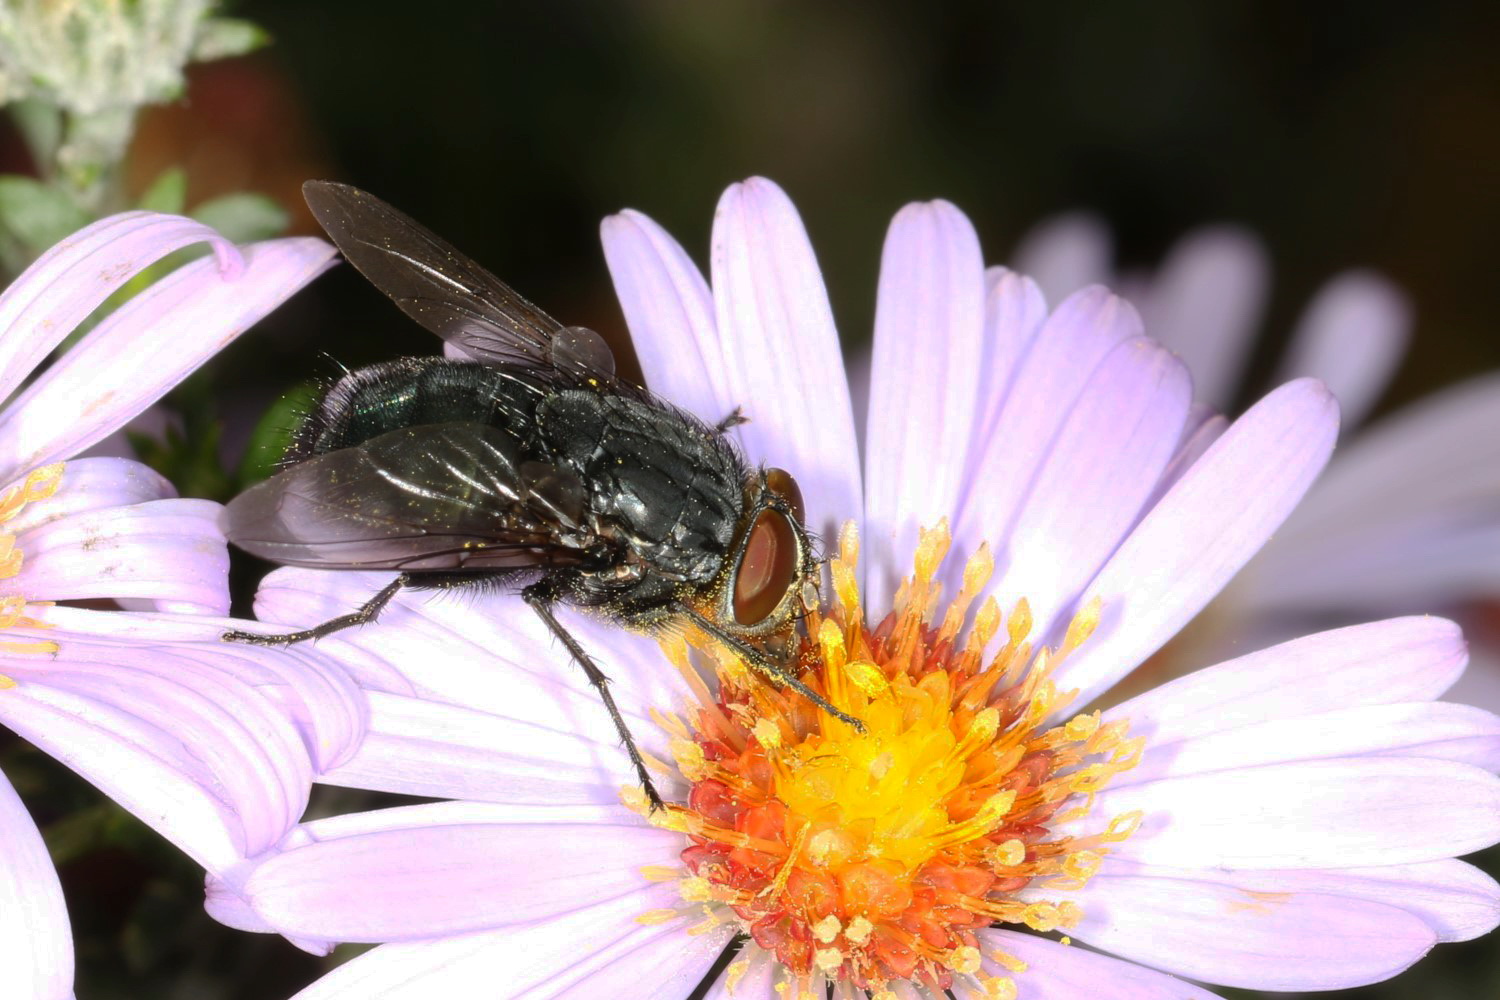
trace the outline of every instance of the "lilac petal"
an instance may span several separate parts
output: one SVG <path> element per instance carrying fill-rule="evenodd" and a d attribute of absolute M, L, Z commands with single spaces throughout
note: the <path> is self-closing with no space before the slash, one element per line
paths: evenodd
<path fill-rule="evenodd" d="M 613 728 L 602 702 L 581 671 L 530 608 L 512 594 L 474 596 L 447 592 L 404 592 L 391 602 L 377 622 L 319 641 L 319 647 L 365 680 L 364 665 L 347 659 L 348 650 L 383 664 L 382 674 L 402 678 L 401 688 L 377 679 L 380 689 L 420 694 L 508 719 L 530 722 L 558 732 L 587 732 L 608 740 Z M 654 641 L 568 609 L 559 609 L 559 617 L 611 680 L 611 691 L 642 748 L 660 757 L 666 754 L 665 734 L 650 718 L 651 709 L 675 710 L 687 694 L 684 684 Z M 262 586 L 256 609 L 262 618 L 302 626 L 327 619 L 358 606 L 389 579 L 388 575 L 298 570 L 274 573 Z"/>
<path fill-rule="evenodd" d="M 1003 571 L 994 589 L 1002 608 L 1013 608 L 1021 597 L 1028 601 L 1036 624 L 1034 636 L 1049 637 L 1056 612 L 1073 601 L 1136 521 L 1142 506 L 1176 448 L 1191 399 L 1191 380 L 1184 366 L 1169 352 L 1145 338 L 1120 343 L 1098 367 L 1062 427 L 1030 494 L 1023 500 L 1006 547 L 996 554 Z"/>
<path fill-rule="evenodd" d="M 862 510 L 857 443 L 836 328 L 813 250 L 794 206 L 779 187 L 761 177 L 729 187 L 718 204 L 712 240 L 712 278 L 720 341 L 733 398 L 742 405 L 750 422 L 737 429 L 750 462 L 784 467 L 796 477 L 804 496 L 809 527 L 825 537 L 834 538 L 841 524 Z"/>
<path fill-rule="evenodd" d="M 142 650 L 166 649 L 176 663 L 173 672 L 189 669 L 232 678 L 264 696 L 279 715 L 289 718 L 300 732 L 305 752 L 319 772 L 338 765 L 352 755 L 363 735 L 368 707 L 363 693 L 336 660 L 311 643 L 280 649 L 225 643 L 220 638 L 225 631 L 247 625 L 236 619 L 139 613 L 126 615 L 63 607 L 48 608 L 44 618 L 57 629 L 37 636 L 56 639 L 65 635 L 69 650 L 90 661 L 108 662 L 120 656 L 130 659 Z"/>
<path fill-rule="evenodd" d="M 1491 771 L 1500 770 L 1500 717 L 1472 706 L 1443 703 L 1420 702 L 1356 707 L 1290 719 L 1274 720 L 1212 733 L 1163 745 L 1149 741 L 1141 764 L 1110 782 L 1112 788 L 1165 778 L 1208 773 L 1292 761 L 1365 756 L 1392 756 L 1455 760 Z"/>
<path fill-rule="evenodd" d="M 559 732 L 522 719 L 504 718 L 464 707 L 379 692 L 369 692 L 370 719 L 368 732 L 351 760 L 319 777 L 323 783 L 427 797 L 518 803 L 612 805 L 619 802 L 620 788 L 637 784 L 637 777 L 611 731 L 594 740 L 574 732 Z"/>
<path fill-rule="evenodd" d="M 1332 868 L 1414 863 L 1449 858 L 1486 847 L 1500 840 L 1500 778 L 1468 764 L 1414 758 L 1368 757 L 1301 761 L 1157 780 L 1103 791 L 1087 817 L 1057 826 L 1066 835 L 1098 827 L 1101 819 L 1140 809 L 1146 815 L 1137 833 L 1111 849 L 1119 857 L 1144 863 L 1193 867 L 1270 868 Z"/>
<path fill-rule="evenodd" d="M 920 526 L 932 525 L 955 510 L 974 433 L 984 333 L 984 274 L 978 239 L 968 219 L 948 202 L 906 205 L 892 221 L 883 252 L 876 314 L 865 457 L 865 504 L 861 560 L 866 574 L 865 601 L 872 608 L 888 607 L 898 579 L 909 570 Z"/>
<path fill-rule="evenodd" d="M 1036 225 L 1022 237 L 1012 255 L 1014 270 L 1033 278 L 1050 304 L 1060 303 L 1068 296 L 1090 285 L 1110 283 L 1113 275 L 1113 249 L 1111 233 L 1102 220 L 1092 214 L 1077 212 L 1049 218 Z"/>
<path fill-rule="evenodd" d="M 974 430 L 976 441 L 987 440 L 1013 387 L 1015 378 L 1048 315 L 1046 301 L 1032 279 L 1000 267 L 991 267 L 985 271 L 985 312 L 982 359 L 979 365 L 979 398 Z M 974 472 L 980 453 L 971 443 L 969 450 L 970 488 L 974 485 Z"/>
<path fill-rule="evenodd" d="M 958 551 L 970 551 L 981 539 L 996 542 L 1007 537 L 1016 510 L 1042 468 L 1058 431 L 1076 404 L 1093 371 L 1118 344 L 1141 334 L 1140 320 L 1132 306 L 1102 288 L 1092 287 L 1070 297 L 1052 313 L 1031 345 L 991 432 L 979 444 L 980 457 L 973 470 L 974 485 L 954 523 L 954 536 Z"/>
<path fill-rule="evenodd" d="M 211 228 L 184 217 L 146 212 L 128 212 L 101 219 L 49 249 L 0 295 L 0 399 L 9 397 L 46 355 L 113 293 L 141 271 L 173 251 L 200 242 L 210 242 L 219 270 L 231 281 L 244 267 L 238 250 Z"/>
<path fill-rule="evenodd" d="M 784 968 L 773 957 L 750 942 L 741 953 L 718 978 L 705 994 L 704 1000 L 780 1000 L 785 994 L 777 990 L 777 984 L 786 978 Z M 746 960 L 748 955 L 749 964 L 731 986 L 730 979 L 730 970 Z"/>
<path fill-rule="evenodd" d="M 19 683 L 0 700 L 0 721 L 86 778 L 209 870 L 221 869 L 274 843 L 301 814 L 311 782 L 311 770 L 298 737 L 281 712 L 253 689 L 214 672 L 198 670 L 159 648 L 120 649 L 105 661 L 58 659 L 41 670 L 9 658 L 0 668 Z"/>
<path fill-rule="evenodd" d="M 61 517 L 26 531 L 16 541 L 25 558 L 22 568 L 10 584 L 16 591 L 38 600 L 71 600 L 95 598 L 132 598 L 153 601 L 161 610 L 214 614 L 228 613 L 228 550 L 217 521 L 221 505 L 205 500 L 167 499 L 131 505 L 90 510 Z"/>
<path fill-rule="evenodd" d="M 1150 511 L 1161 499 L 1227 430 L 1230 421 L 1204 404 L 1194 404 L 1184 428 L 1184 434 L 1176 452 L 1167 466 L 1151 495 L 1143 505 L 1143 510 Z"/>
<path fill-rule="evenodd" d="M 1296 566 L 1299 549 L 1329 540 L 1342 545 L 1362 545 L 1414 519 L 1419 523 L 1441 515 L 1460 523 L 1493 508 L 1493 497 L 1500 492 L 1500 436 L 1491 431 L 1500 424 L 1500 374 L 1476 378 L 1428 397 L 1371 427 L 1344 449 L 1268 549 L 1275 552 L 1274 573 Z M 1411 483 L 1422 483 L 1422 489 L 1411 489 Z"/>
<path fill-rule="evenodd" d="M 172 484 L 149 467 L 130 459 L 97 457 L 74 459 L 67 462 L 56 492 L 43 502 L 29 503 L 3 525 L 6 531 L 19 536 L 32 529 L 68 515 L 114 507 L 123 507 L 155 500 L 175 498 L 177 494 Z M 0 494 L 19 484 L 10 483 Z"/>
<path fill-rule="evenodd" d="M 1139 302 L 1147 333 L 1180 355 L 1192 373 L 1199 398 L 1221 409 L 1227 408 L 1244 374 L 1247 355 L 1266 303 L 1270 269 L 1264 249 L 1251 233 L 1232 227 L 1215 227 L 1188 234 L 1173 247 Z"/>
<path fill-rule="evenodd" d="M 432 997 L 485 997 L 497 1000 L 551 1000 L 567 997 L 615 997 L 625 1000 L 686 996 L 718 956 L 723 946 L 723 935 L 688 936 L 681 922 L 642 925 L 635 918 L 669 900 L 657 886 L 622 898 L 600 902 L 557 920 L 522 927 L 416 943 L 384 945 L 337 968 L 293 1000 L 427 1000 Z"/>
<path fill-rule="evenodd" d="M 1105 720 L 1127 719 L 1133 736 L 1143 736 L 1150 748 L 1275 719 L 1293 718 L 1350 707 L 1436 699 L 1462 675 L 1467 653 L 1460 629 L 1450 621 L 1426 616 L 1402 618 L 1313 634 L 1246 655 L 1176 679 L 1106 711 Z"/>
<path fill-rule="evenodd" d="M 1249 870 L 1168 868 L 1139 864 L 1111 858 L 1102 874 L 1105 878 L 1117 875 L 1160 878 L 1231 886 L 1248 893 L 1269 894 L 1313 893 L 1365 900 L 1405 909 L 1424 921 L 1441 941 L 1463 941 L 1479 937 L 1500 925 L 1500 884 L 1484 872 L 1462 861 L 1447 859 L 1416 864 L 1330 870 Z"/>
<path fill-rule="evenodd" d="M 13 400 L 0 418 L 0 468 L 15 472 L 71 456 L 103 438 L 162 396 L 171 387 L 332 264 L 334 248 L 320 239 L 301 237 L 258 243 L 244 249 L 244 272 L 229 277 L 213 257 L 191 262 L 126 302 Z"/>
<path fill-rule="evenodd" d="M 717 422 L 743 401 L 734 398 L 716 328 L 713 296 L 700 271 L 680 245 L 655 222 L 638 212 L 628 210 L 605 219 L 600 230 L 606 259 L 645 380 L 654 392 L 710 422 Z"/>
<path fill-rule="evenodd" d="M 67 912 L 56 871 L 37 827 L 7 779 L 0 774 L 0 857 L 5 860 L 0 866 L 0 961 L 4 968 L 7 994 L 28 1000 L 64 1000 L 72 995 L 74 965 L 73 945 Z"/>
<path fill-rule="evenodd" d="M 1236 421 L 1148 514 L 1114 554 L 1087 589 L 1088 597 L 1102 600 L 1102 618 L 1091 638 L 1061 665 L 1054 677 L 1060 690 L 1080 689 L 1076 707 L 1085 705 L 1153 653 L 1210 601 L 1281 523 L 1328 460 L 1337 430 L 1337 406 L 1324 387 L 1313 380 L 1300 380 L 1273 391 Z"/>
<path fill-rule="evenodd" d="M 1097 1000 L 1106 996 L 1113 1000 L 1218 1000 L 1216 995 L 1166 974 L 1105 955 L 1052 941 L 1035 935 L 996 929 L 978 931 L 985 958 L 984 971 L 987 975 L 1011 977 L 1018 986 L 1019 996 L 1039 1000 Z M 1018 973 L 988 957 L 997 950 L 1026 963 L 1026 968 Z"/>
<path fill-rule="evenodd" d="M 681 847 L 681 836 L 648 827 L 623 809 L 593 810 L 594 821 L 567 821 L 580 811 L 552 809 L 559 822 L 506 822 L 518 807 L 441 803 L 387 811 L 402 825 L 331 837 L 272 856 L 258 866 L 245 882 L 245 893 L 261 916 L 282 932 L 345 941 L 417 940 L 556 918 L 579 908 L 580 900 L 610 899 L 635 893 L 643 886 L 642 866 L 672 862 Z M 486 822 L 488 814 L 502 818 L 500 822 Z"/>
<path fill-rule="evenodd" d="M 1281 380 L 1311 375 L 1324 381 L 1339 401 L 1346 427 L 1356 426 L 1363 420 L 1390 381 L 1406 350 L 1412 324 L 1412 307 L 1406 296 L 1391 282 L 1373 272 L 1353 271 L 1334 278 L 1319 291 L 1299 320 L 1280 370 Z"/>
<path fill-rule="evenodd" d="M 1083 941 L 1129 959 L 1196 980 L 1245 988 L 1284 991 L 1341 989 L 1386 980 L 1413 964 L 1437 943 L 1435 934 L 1420 918 L 1398 907 L 1354 898 L 1310 892 L 1264 894 L 1201 881 L 1100 875 L 1071 896 L 1082 905 L 1084 917 L 1069 933 Z"/>

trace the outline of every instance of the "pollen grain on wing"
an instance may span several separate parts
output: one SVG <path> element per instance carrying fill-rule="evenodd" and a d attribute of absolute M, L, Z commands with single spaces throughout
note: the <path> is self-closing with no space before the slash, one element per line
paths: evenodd
<path fill-rule="evenodd" d="M 801 681 L 865 724 L 864 732 L 821 711 L 805 699 L 755 680 L 731 652 L 710 644 L 701 650 L 718 668 L 719 691 L 695 683 L 698 700 L 673 733 L 673 756 L 690 788 L 686 803 L 649 816 L 654 824 L 687 834 L 679 884 L 683 915 L 706 913 L 711 924 L 736 926 L 753 941 L 744 959 L 775 961 L 784 996 L 821 995 L 827 983 L 884 997 L 908 983 L 920 993 L 981 1000 L 1016 996 L 1013 978 L 982 973 L 980 932 L 998 922 L 1047 931 L 1075 926 L 1083 912 L 1067 895 L 1093 877 L 1112 845 L 1132 835 L 1141 818 L 1137 813 L 1101 818 L 1096 833 L 1062 836 L 1054 828 L 1086 818 L 1102 785 L 1139 761 L 1143 741 L 1128 738 L 1125 722 L 1103 723 L 1097 711 L 1047 723 L 1074 695 L 1059 692 L 1050 677 L 1059 662 L 1087 639 L 1100 617 L 1097 603 L 1080 609 L 1055 649 L 1032 645 L 1032 617 L 1024 599 L 1004 619 L 992 598 L 969 614 L 995 567 L 984 546 L 968 560 L 958 596 L 943 610 L 936 575 L 950 548 L 946 523 L 921 533 L 913 575 L 901 585 L 892 612 L 867 628 L 855 579 L 859 542 L 852 526 L 845 527 L 831 568 L 834 602 L 810 613 L 798 658 Z M 668 654 L 688 675 L 687 652 L 679 642 Z"/>

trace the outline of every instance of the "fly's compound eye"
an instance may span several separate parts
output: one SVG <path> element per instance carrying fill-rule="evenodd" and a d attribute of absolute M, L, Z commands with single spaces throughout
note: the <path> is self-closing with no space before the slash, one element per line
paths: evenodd
<path fill-rule="evenodd" d="M 805 523 L 805 512 L 802 494 L 798 485 L 792 475 L 781 468 L 771 468 L 766 471 L 765 478 L 767 489 L 783 498 L 789 506 L 796 520 L 800 523 Z"/>
<path fill-rule="evenodd" d="M 798 575 L 800 555 L 796 531 L 784 513 L 774 509 L 766 509 L 760 513 L 751 529 L 735 578 L 733 601 L 733 614 L 738 625 L 749 627 L 761 623 L 779 607 Z"/>

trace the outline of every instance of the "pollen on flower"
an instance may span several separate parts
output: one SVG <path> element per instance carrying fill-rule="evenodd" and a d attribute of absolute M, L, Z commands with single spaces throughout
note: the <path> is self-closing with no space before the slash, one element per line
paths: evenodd
<path fill-rule="evenodd" d="M 7 490 L 0 498 L 0 526 L 9 523 L 29 504 L 44 500 L 55 494 L 60 486 L 64 468 L 64 463 L 55 463 L 33 470 L 23 482 Z M 29 615 L 28 610 L 51 603 L 31 601 L 22 595 L 11 594 L 0 598 L 0 629 L 16 627 L 31 628 L 47 628 L 49 624 Z M 13 578 L 20 573 L 23 563 L 23 554 L 16 544 L 16 536 L 12 533 L 0 533 L 0 581 Z M 11 653 L 51 653 L 59 650 L 56 643 L 44 640 L 0 640 L 0 650 Z M 0 687 L 15 686 L 9 678 L 0 678 Z"/>
<path fill-rule="evenodd" d="M 801 681 L 865 724 L 863 732 L 819 710 L 806 699 L 762 683 L 730 651 L 708 642 L 701 648 L 719 673 L 719 691 L 711 693 L 694 671 L 680 642 L 668 651 L 700 699 L 672 729 L 672 754 L 691 789 L 685 802 L 649 815 L 640 794 L 625 799 L 654 825 L 687 833 L 679 885 L 685 907 L 705 907 L 750 937 L 738 976 L 757 961 L 775 961 L 782 997 L 823 996 L 828 984 L 878 997 L 951 995 L 967 1000 L 1016 997 L 1014 979 L 983 974 L 979 932 L 999 922 L 1045 931 L 1076 926 L 1083 909 L 1062 895 L 1093 878 L 1113 844 L 1127 838 L 1141 821 L 1138 814 L 1099 818 L 1100 831 L 1066 836 L 1055 831 L 1063 821 L 1086 817 L 1103 784 L 1138 762 L 1142 747 L 1119 722 L 1103 723 L 1097 712 L 1049 722 L 1074 695 L 1059 691 L 1050 676 L 1060 661 L 1089 638 L 1101 615 L 1097 602 L 1082 608 L 1055 649 L 1033 644 L 1031 611 L 1023 599 L 1005 617 L 991 598 L 969 614 L 994 569 L 993 556 L 983 547 L 967 562 L 959 595 L 944 609 L 935 577 L 950 548 L 946 524 L 920 534 L 913 576 L 901 584 L 893 610 L 873 628 L 866 626 L 854 573 L 859 539 L 846 526 L 831 567 L 834 601 L 827 609 L 811 609 L 797 660 Z M 1012 975 L 1026 968 L 1018 959 L 991 954 Z M 986 656 L 997 636 L 1004 645 Z"/>

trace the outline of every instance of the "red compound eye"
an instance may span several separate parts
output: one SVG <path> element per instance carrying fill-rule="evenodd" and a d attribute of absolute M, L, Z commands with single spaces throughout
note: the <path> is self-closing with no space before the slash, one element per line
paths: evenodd
<path fill-rule="evenodd" d="M 752 626 L 760 623 L 774 612 L 793 585 L 798 569 L 799 549 L 796 532 L 786 515 L 774 509 L 767 509 L 760 513 L 751 529 L 734 581 L 733 611 L 736 622 L 743 626 Z"/>
<path fill-rule="evenodd" d="M 794 478 L 785 470 L 778 468 L 771 468 L 766 471 L 766 485 L 769 490 L 785 499 L 798 522 L 805 523 L 805 512 L 802 494 Z"/>

